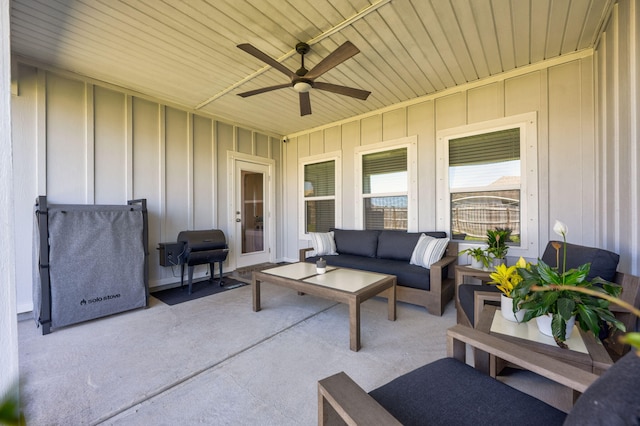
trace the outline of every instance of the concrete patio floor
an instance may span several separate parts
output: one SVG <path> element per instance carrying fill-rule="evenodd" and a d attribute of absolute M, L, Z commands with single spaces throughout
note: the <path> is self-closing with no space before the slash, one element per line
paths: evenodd
<path fill-rule="evenodd" d="M 419 366 L 445 356 L 445 330 L 455 324 L 455 308 L 451 301 L 442 317 L 433 316 L 421 307 L 398 302 L 397 321 L 387 321 L 386 300 L 375 298 L 363 303 L 361 311 L 362 349 L 358 352 L 349 351 L 348 306 L 305 295 L 266 283 L 262 287 L 262 312 L 252 312 L 251 287 L 246 286 L 169 307 L 151 296 L 150 307 L 55 330 L 44 337 L 31 319 L 19 322 L 21 393 L 24 414 L 29 425 L 88 424 L 159 425 L 189 424 L 244 425 L 317 425 L 317 380 L 344 370 L 367 391 Z"/>

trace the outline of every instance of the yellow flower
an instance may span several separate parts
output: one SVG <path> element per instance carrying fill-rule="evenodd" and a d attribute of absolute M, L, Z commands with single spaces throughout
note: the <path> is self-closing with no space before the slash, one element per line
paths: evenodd
<path fill-rule="evenodd" d="M 517 267 L 525 267 L 523 266 L 518 266 L 522 260 L 525 264 L 526 267 L 526 262 L 521 258 L 518 262 L 518 264 L 508 267 L 504 264 L 499 265 L 495 268 L 495 272 L 490 274 L 490 278 L 492 279 L 491 283 L 497 284 L 496 287 L 505 294 L 505 296 L 509 297 L 514 287 L 522 281 L 522 277 L 517 273 Z"/>

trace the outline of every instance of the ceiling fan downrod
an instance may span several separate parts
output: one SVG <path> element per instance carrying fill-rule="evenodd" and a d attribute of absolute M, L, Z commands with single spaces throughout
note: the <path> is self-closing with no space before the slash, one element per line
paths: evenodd
<path fill-rule="evenodd" d="M 296 52 L 300 54 L 301 56 L 301 68 L 296 71 L 296 74 L 301 77 L 307 74 L 308 70 L 305 68 L 304 63 L 304 55 L 310 51 L 310 46 L 306 43 L 302 42 L 298 42 L 300 43 L 297 43 L 295 48 Z"/>

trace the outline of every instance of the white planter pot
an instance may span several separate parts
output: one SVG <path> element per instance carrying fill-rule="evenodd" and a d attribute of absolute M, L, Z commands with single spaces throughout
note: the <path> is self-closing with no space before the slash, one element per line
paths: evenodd
<path fill-rule="evenodd" d="M 538 326 L 539 331 L 543 334 L 548 336 L 553 337 L 552 328 L 551 330 L 552 315 L 550 314 L 540 316 L 535 318 Z M 575 322 L 575 315 L 568 320 L 566 324 L 565 339 L 568 340 L 573 330 Z"/>
<path fill-rule="evenodd" d="M 471 267 L 477 269 L 484 269 L 483 261 L 477 260 L 472 257 L 471 260 Z"/>
<path fill-rule="evenodd" d="M 527 310 L 518 309 L 514 315 L 513 310 L 513 299 L 502 294 L 501 295 L 501 312 L 503 317 L 507 320 L 514 322 L 522 322 L 522 321 Z"/>

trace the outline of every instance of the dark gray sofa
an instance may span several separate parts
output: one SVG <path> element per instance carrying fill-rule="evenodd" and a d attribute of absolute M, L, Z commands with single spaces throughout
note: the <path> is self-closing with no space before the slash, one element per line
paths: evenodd
<path fill-rule="evenodd" d="M 402 231 L 382 230 L 352 230 L 334 229 L 334 238 L 338 255 L 322 256 L 330 266 L 352 268 L 397 276 L 397 300 L 423 306 L 432 314 L 441 316 L 445 306 L 453 298 L 454 288 L 454 280 L 449 277 L 450 265 L 457 260 L 457 243 L 450 242 L 442 259 L 434 264 L 428 269 L 410 263 L 411 256 L 421 234 L 425 234 L 436 238 L 446 238 L 446 232 L 424 232 L 410 233 Z M 300 249 L 300 261 L 316 262 L 320 256 L 306 257 L 313 248 Z"/>

